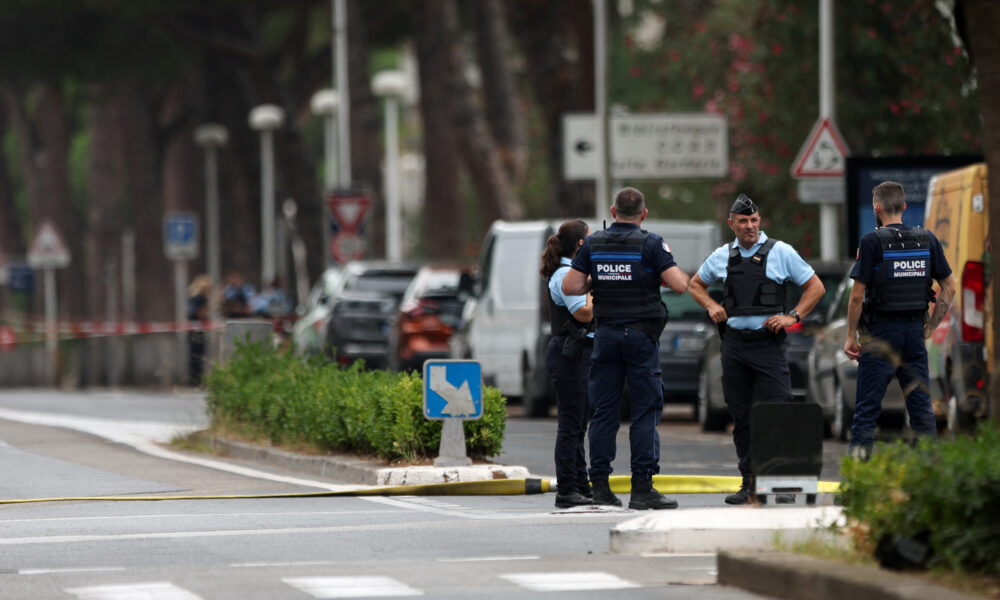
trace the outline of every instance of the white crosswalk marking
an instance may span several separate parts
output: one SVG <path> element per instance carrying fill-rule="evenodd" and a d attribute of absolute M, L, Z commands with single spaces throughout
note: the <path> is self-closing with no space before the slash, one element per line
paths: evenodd
<path fill-rule="evenodd" d="M 316 598 L 354 598 L 404 596 L 422 596 L 423 592 L 410 587 L 392 578 L 377 576 L 342 576 L 338 577 L 305 577 L 283 578 L 282 581 Z"/>
<path fill-rule="evenodd" d="M 499 575 L 503 578 L 529 590 L 542 592 L 561 591 L 579 591 L 636 588 L 640 586 L 611 574 L 602 572 L 553 572 L 549 573 L 516 573 Z"/>
<path fill-rule="evenodd" d="M 140 583 L 70 588 L 65 591 L 81 600 L 202 600 L 199 596 L 166 582 L 151 582 L 147 583 Z"/>

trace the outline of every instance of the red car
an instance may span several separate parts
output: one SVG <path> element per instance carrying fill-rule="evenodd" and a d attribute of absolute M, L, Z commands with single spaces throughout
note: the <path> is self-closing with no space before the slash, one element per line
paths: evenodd
<path fill-rule="evenodd" d="M 421 268 L 407 289 L 392 324 L 389 336 L 388 362 L 390 368 L 396 371 L 411 370 L 421 370 L 424 360 L 435 358 L 447 358 L 449 354 L 449 339 L 460 323 L 465 302 L 471 295 L 474 267 L 470 265 L 430 265 Z"/>

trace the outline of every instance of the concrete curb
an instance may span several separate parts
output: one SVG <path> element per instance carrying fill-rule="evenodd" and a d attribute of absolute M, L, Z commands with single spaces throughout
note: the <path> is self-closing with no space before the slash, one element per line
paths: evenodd
<path fill-rule="evenodd" d="M 717 558 L 718 583 L 777 598 L 821 600 L 842 600 L 846 598 L 873 600 L 971 600 L 979 598 L 928 582 L 923 579 L 867 566 L 849 565 L 783 552 L 740 550 L 720 551 Z"/>
<path fill-rule="evenodd" d="M 657 511 L 623 522 L 612 528 L 610 535 L 610 549 L 612 553 L 623 554 L 712 552 L 745 548 L 772 548 L 779 539 L 783 543 L 794 542 L 829 533 L 827 527 L 842 521 L 842 509 L 834 506 L 814 507 L 730 507 L 687 509 L 672 511 Z"/>
<path fill-rule="evenodd" d="M 212 437 L 211 444 L 213 448 L 232 458 L 257 462 L 300 473 L 362 485 L 380 485 L 396 486 L 419 485 L 465 481 L 479 481 L 503 479 L 521 479 L 530 477 L 528 470 L 522 466 L 510 466 L 485 464 L 456 467 L 413 466 L 403 467 L 386 467 L 382 464 L 354 457 L 325 455 L 321 456 L 299 454 L 285 450 Z"/>

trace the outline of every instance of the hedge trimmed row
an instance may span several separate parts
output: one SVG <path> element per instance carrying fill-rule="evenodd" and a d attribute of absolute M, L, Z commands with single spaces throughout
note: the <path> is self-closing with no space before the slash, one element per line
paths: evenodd
<path fill-rule="evenodd" d="M 442 422 L 427 420 L 423 415 L 423 382 L 418 374 L 365 370 L 359 363 L 345 368 L 319 358 L 305 359 L 290 352 L 259 343 L 238 344 L 229 363 L 215 366 L 206 377 L 207 407 L 213 428 L 233 428 L 267 440 L 276 445 L 311 445 L 322 451 L 353 452 L 374 455 L 389 460 L 415 461 L 438 455 Z M 505 400 L 496 388 L 484 387 L 483 418 L 464 422 L 467 450 L 471 457 L 488 457 L 500 454 L 505 431 Z"/>
<path fill-rule="evenodd" d="M 928 564 L 958 571 L 1000 575 L 1000 429 L 995 423 L 984 423 L 975 436 L 937 441 L 923 440 L 913 448 L 899 441 L 894 445 L 882 445 L 867 463 L 846 458 L 841 463 L 841 499 L 846 517 L 863 526 L 854 528 L 855 542 L 860 549 L 872 554 L 883 534 L 925 538 L 935 553 Z"/>

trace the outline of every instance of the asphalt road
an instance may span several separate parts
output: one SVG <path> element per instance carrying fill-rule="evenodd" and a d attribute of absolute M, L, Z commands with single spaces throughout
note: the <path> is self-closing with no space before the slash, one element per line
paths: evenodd
<path fill-rule="evenodd" d="M 154 599 L 158 600 L 377 597 L 415 594 L 438 598 L 514 598 L 538 594 L 558 598 L 755 598 L 752 594 L 715 585 L 715 555 L 623 556 L 608 554 L 610 527 L 637 515 L 626 510 L 580 513 L 555 511 L 551 494 L 529 496 L 449 497 L 224 499 L 144 502 L 78 501 L 51 503 L 0 504 L 0 598 Z M 300 492 L 336 488 L 345 483 L 252 469 L 254 465 L 212 458 L 218 468 L 177 460 L 154 441 L 205 425 L 198 393 L 0 391 L 0 498 L 130 495 L 199 495 Z M 702 434 L 690 421 L 668 417 L 661 427 L 664 473 L 734 474 L 732 448 L 728 435 Z M 508 422 L 507 452 L 497 461 L 525 465 L 535 474 L 550 475 L 554 420 L 526 420 L 513 416 Z M 681 507 L 721 505 L 721 495 L 681 495 Z M 627 473 L 627 436 L 624 432 L 616 472 Z"/>

